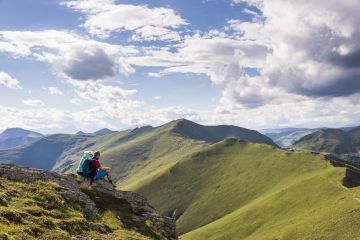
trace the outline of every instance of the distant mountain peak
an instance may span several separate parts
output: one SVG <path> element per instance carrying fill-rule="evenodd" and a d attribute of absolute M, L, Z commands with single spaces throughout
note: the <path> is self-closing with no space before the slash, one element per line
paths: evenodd
<path fill-rule="evenodd" d="M 87 136 L 91 136 L 95 137 L 107 135 L 113 133 L 117 131 L 113 131 L 107 128 L 103 128 L 103 129 L 98 130 L 92 133 L 86 133 L 82 131 L 78 131 L 76 134 L 76 135 Z"/>
<path fill-rule="evenodd" d="M 3 131 L 0 135 L 0 149 L 10 148 L 30 142 L 38 138 L 44 137 L 43 136 L 43 135 L 37 132 L 20 128 L 8 128 Z"/>
<path fill-rule="evenodd" d="M 104 129 L 101 129 L 97 131 L 96 130 L 93 134 L 96 136 L 101 136 L 113 133 L 114 132 L 116 131 L 113 131 L 107 128 L 102 128 Z"/>
<path fill-rule="evenodd" d="M 199 124 L 186 119 L 180 119 L 172 121 L 168 124 L 164 124 L 166 126 L 170 124 L 171 129 L 169 130 L 174 133 L 179 134 L 185 137 L 191 138 L 196 140 L 210 142 L 217 142 L 227 138 L 234 137 L 243 140 L 252 142 L 269 144 L 275 146 L 276 145 L 271 139 L 264 135 L 256 131 L 236 126 L 230 125 L 224 125 L 208 126 Z"/>

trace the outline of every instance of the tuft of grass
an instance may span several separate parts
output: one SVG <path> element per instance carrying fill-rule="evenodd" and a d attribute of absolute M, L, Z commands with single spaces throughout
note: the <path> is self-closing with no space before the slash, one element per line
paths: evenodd
<path fill-rule="evenodd" d="M 137 240 L 154 239 L 158 239 L 156 233 L 151 233 L 152 229 L 148 228 L 145 224 L 140 224 L 132 220 L 131 215 L 131 209 L 129 203 L 121 201 L 117 201 L 109 196 L 95 192 L 89 191 L 90 196 L 94 199 L 98 206 L 100 215 L 98 220 L 91 222 L 85 218 L 78 204 L 65 203 L 64 199 L 60 193 L 61 187 L 54 183 L 38 181 L 33 183 L 28 183 L 20 181 L 13 181 L 0 177 L 0 181 L 3 187 L 0 188 L 0 196 L 6 199 L 6 205 L 0 205 L 0 240 L 4 239 L 8 240 L 17 239 L 31 240 L 35 239 L 52 240 L 60 240 L 71 239 L 72 236 L 83 237 L 90 237 L 93 239 L 132 239 Z"/>
<path fill-rule="evenodd" d="M 130 203 L 124 199 L 119 199 L 109 194 L 97 191 L 93 189 L 86 186 L 82 186 L 82 191 L 84 192 L 95 202 L 99 212 L 99 223 L 103 224 L 105 227 L 113 232 L 117 233 L 121 230 L 126 229 L 130 231 L 135 231 L 139 233 L 152 239 L 159 239 L 162 237 L 158 234 L 158 230 L 153 226 L 151 221 L 141 222 L 135 222 L 133 219 L 133 212 Z M 148 223 L 151 222 L 151 224 Z"/>

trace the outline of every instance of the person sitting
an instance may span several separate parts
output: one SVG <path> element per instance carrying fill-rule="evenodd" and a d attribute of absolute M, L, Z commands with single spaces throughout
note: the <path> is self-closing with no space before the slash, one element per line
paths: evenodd
<path fill-rule="evenodd" d="M 110 168 L 105 166 L 102 166 L 99 160 L 100 160 L 100 152 L 95 152 L 92 164 L 93 166 L 96 170 L 96 174 L 93 179 L 94 180 L 104 179 L 106 176 L 108 180 L 113 186 L 114 187 L 116 187 L 113 183 L 112 181 Z"/>

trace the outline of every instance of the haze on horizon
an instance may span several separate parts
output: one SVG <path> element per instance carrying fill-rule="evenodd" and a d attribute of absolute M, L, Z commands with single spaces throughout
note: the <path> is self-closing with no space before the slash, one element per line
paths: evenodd
<path fill-rule="evenodd" d="M 255 129 L 290 127 L 338 127 L 359 125 L 360 115 L 360 20 L 358 0 L 329 1 L 251 0 L 200 0 L 196 1 L 164 0 L 149 1 L 81 0 L 0 0 L 0 129 L 19 127 L 35 130 L 45 133 L 82 131 L 91 132 L 105 127 L 116 130 L 145 125 L 160 125 L 175 119 L 184 118 L 206 125 L 229 124 Z"/>

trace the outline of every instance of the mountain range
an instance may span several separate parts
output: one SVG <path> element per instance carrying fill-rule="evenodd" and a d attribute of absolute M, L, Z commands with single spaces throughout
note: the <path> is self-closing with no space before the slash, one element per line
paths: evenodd
<path fill-rule="evenodd" d="M 103 136 L 113 133 L 117 132 L 115 131 L 113 131 L 107 128 L 102 128 L 104 129 L 101 129 L 92 133 L 86 133 L 82 131 L 79 131 L 75 134 L 77 135 L 86 136 Z"/>
<path fill-rule="evenodd" d="M 267 136 L 273 140 L 276 144 L 282 147 L 291 147 L 292 145 L 303 137 L 310 134 L 318 131 L 322 129 L 329 129 L 325 127 L 321 127 L 323 128 L 290 128 L 268 129 L 264 129 L 260 130 L 261 133 Z M 337 129 L 342 130 L 347 132 L 357 127 L 343 127 Z"/>
<path fill-rule="evenodd" d="M 230 125 L 204 126 L 181 118 L 158 127 L 147 126 L 111 133 L 101 136 L 89 136 L 85 134 L 58 134 L 46 136 L 35 141 L 15 148 L 0 151 L 0 162 L 36 167 L 66 173 L 73 173 L 84 150 L 100 150 L 102 164 L 111 167 L 113 177 L 119 189 L 136 192 L 146 197 L 150 203 L 164 215 L 175 218 L 180 239 L 190 240 L 217 239 L 353 239 L 360 235 L 359 225 L 360 199 L 359 182 L 343 167 L 334 167 L 325 155 L 303 151 L 289 151 L 281 148 L 268 137 L 256 131 Z M 351 184 L 341 185 L 349 174 Z M 357 135 L 357 130 L 353 129 L 347 133 L 346 134 Z"/>
<path fill-rule="evenodd" d="M 359 159 L 358 159 L 360 151 L 360 126 L 347 131 L 340 129 L 323 129 L 310 134 L 303 137 L 293 144 L 293 148 L 299 150 L 305 150 L 318 152 L 329 153 L 337 155 L 347 160 L 360 163 Z"/>

